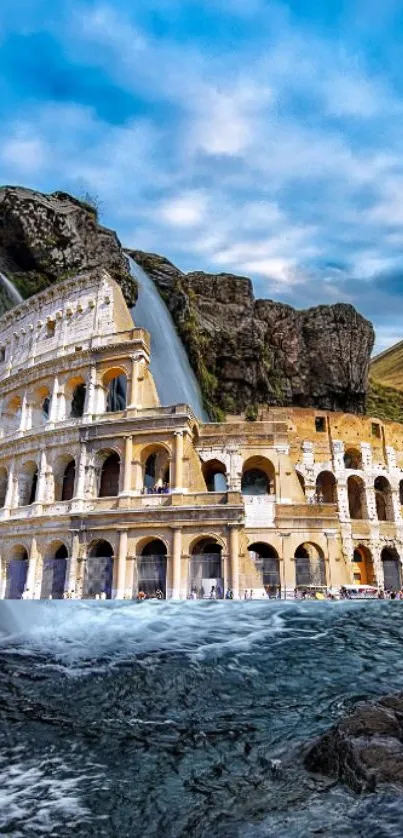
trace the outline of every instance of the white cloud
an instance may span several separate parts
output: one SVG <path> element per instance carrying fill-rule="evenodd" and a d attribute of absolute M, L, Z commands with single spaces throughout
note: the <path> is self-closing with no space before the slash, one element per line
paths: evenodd
<path fill-rule="evenodd" d="M 34 135 L 34 128 L 32 125 L 32 134 L 23 135 L 17 130 L 15 134 L 4 141 L 0 146 L 0 160 L 14 172 L 17 178 L 33 173 L 41 169 L 46 163 L 48 152 L 45 142 L 38 137 Z"/>
<path fill-rule="evenodd" d="M 201 193 L 193 192 L 192 191 L 163 202 L 157 210 L 157 214 L 161 221 L 173 226 L 186 227 L 192 227 L 198 225 L 204 220 L 207 210 L 207 201 L 206 196 Z"/>

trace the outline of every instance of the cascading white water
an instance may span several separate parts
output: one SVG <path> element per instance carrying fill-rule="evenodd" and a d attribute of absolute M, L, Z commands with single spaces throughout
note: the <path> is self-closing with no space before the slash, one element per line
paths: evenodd
<path fill-rule="evenodd" d="M 2 273 L 0 271 L 0 283 L 6 291 L 7 295 L 14 305 L 18 305 L 24 301 L 21 295 L 10 280 Z"/>
<path fill-rule="evenodd" d="M 147 329 L 151 336 L 151 361 L 150 366 L 156 385 L 161 404 L 165 406 L 180 403 L 186 403 L 191 407 L 198 418 L 204 421 L 209 421 L 209 417 L 204 409 L 200 389 L 184 348 L 170 314 L 153 281 L 135 261 L 129 258 L 131 273 L 137 281 L 139 290 L 138 299 L 132 313 L 135 325 Z"/>

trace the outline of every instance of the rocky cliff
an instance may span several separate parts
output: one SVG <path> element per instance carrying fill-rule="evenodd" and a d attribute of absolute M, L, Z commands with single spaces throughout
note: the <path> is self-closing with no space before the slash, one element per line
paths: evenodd
<path fill-rule="evenodd" d="M 24 298 L 40 291 L 51 284 L 84 271 L 105 267 L 121 286 L 128 304 L 133 305 L 137 297 L 137 286 L 130 274 L 127 261 L 116 233 L 99 225 L 96 210 L 89 204 L 62 192 L 43 194 L 26 188 L 5 186 L 0 188 L 0 271 L 4 272 Z M 3 283 L 0 294 L 0 314 L 15 304 Z"/>
<path fill-rule="evenodd" d="M 207 409 L 218 418 L 222 412 L 237 413 L 245 411 L 248 418 L 256 418 L 259 404 L 313 406 L 324 409 L 364 413 L 368 382 L 368 366 L 374 340 L 373 326 L 350 305 L 339 304 L 298 311 L 287 305 L 269 300 L 255 300 L 250 279 L 229 274 L 183 273 L 164 257 L 135 250 L 129 253 L 156 283 L 173 317 L 201 386 Z"/>

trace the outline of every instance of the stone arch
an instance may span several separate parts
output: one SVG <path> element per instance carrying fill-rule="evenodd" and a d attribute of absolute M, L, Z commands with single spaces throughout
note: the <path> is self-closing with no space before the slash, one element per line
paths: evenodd
<path fill-rule="evenodd" d="M 36 461 L 28 461 L 22 465 L 19 471 L 17 480 L 18 492 L 18 506 L 27 506 L 33 504 L 36 499 L 38 480 L 38 467 Z"/>
<path fill-rule="evenodd" d="M 364 481 L 360 477 L 353 475 L 348 478 L 347 484 L 349 507 L 350 518 L 355 519 L 364 520 L 368 519 L 368 514 L 366 498 L 366 493 Z"/>
<path fill-rule="evenodd" d="M 326 503 L 337 504 L 337 482 L 333 473 L 328 470 L 323 470 L 317 475 L 316 482 L 316 498 L 319 503 Z"/>
<path fill-rule="evenodd" d="M 363 466 L 362 461 L 362 453 L 358 448 L 354 447 L 349 447 L 345 449 L 343 460 L 345 469 L 361 470 Z"/>
<path fill-rule="evenodd" d="M 298 480 L 304 495 L 306 495 L 306 488 L 305 479 L 302 473 L 296 469 L 296 472 Z"/>
<path fill-rule="evenodd" d="M 100 538 L 92 541 L 89 547 L 85 567 L 83 591 L 83 598 L 100 598 L 111 599 L 114 573 L 114 552 L 113 547 L 108 540 Z"/>
<path fill-rule="evenodd" d="M 67 567 L 67 562 L 69 554 L 66 544 L 63 540 L 58 539 L 51 542 L 45 550 L 43 564 L 41 591 L 41 598 L 46 599 L 62 599 L 64 595 Z"/>
<path fill-rule="evenodd" d="M 8 398 L 3 408 L 2 412 L 1 421 L 5 436 L 13 433 L 20 428 L 22 409 L 22 398 L 18 393 Z"/>
<path fill-rule="evenodd" d="M 143 477 L 143 490 L 147 492 L 156 490 L 160 490 L 171 485 L 171 453 L 168 447 L 162 443 L 147 444 L 142 450 L 140 454 L 140 459 Z"/>
<path fill-rule="evenodd" d="M 326 587 L 326 568 L 323 550 L 319 545 L 311 542 L 304 542 L 298 546 L 294 554 L 296 570 L 296 588 L 309 588 Z"/>
<path fill-rule="evenodd" d="M 401 561 L 398 553 L 395 547 L 388 546 L 383 548 L 381 555 L 384 579 L 384 589 L 393 591 L 400 590 L 402 586 L 402 574 Z"/>
<path fill-rule="evenodd" d="M 86 392 L 87 385 L 83 376 L 79 375 L 71 378 L 65 383 L 65 395 L 67 406 L 67 416 L 70 418 L 79 418 L 83 416 L 85 408 Z"/>
<path fill-rule="evenodd" d="M 5 505 L 7 493 L 8 481 L 8 469 L 4 466 L 0 466 L 0 508 L 3 508 Z"/>
<path fill-rule="evenodd" d="M 127 384 L 128 378 L 126 369 L 122 366 L 114 366 L 106 370 L 102 376 L 102 382 L 105 398 L 105 412 L 118 412 L 126 409 L 127 403 Z"/>
<path fill-rule="evenodd" d="M 33 392 L 31 401 L 32 415 L 32 427 L 35 428 L 45 424 L 49 421 L 51 405 L 51 392 L 49 387 L 45 384 L 36 388 Z"/>
<path fill-rule="evenodd" d="M 29 562 L 28 551 L 25 545 L 21 544 L 17 544 L 12 547 L 6 561 L 6 584 L 5 599 L 22 599 L 26 586 L 28 571 L 28 564 Z"/>
<path fill-rule="evenodd" d="M 116 450 L 108 449 L 109 450 L 97 452 L 96 459 L 96 469 L 98 477 L 98 497 L 114 497 L 119 494 L 120 482 L 120 475 L 121 459 L 120 455 Z"/>
<path fill-rule="evenodd" d="M 353 561 L 353 569 L 354 581 L 356 584 L 367 585 L 375 584 L 375 573 L 373 560 L 371 552 L 365 545 L 361 544 L 354 548 Z"/>
<path fill-rule="evenodd" d="M 137 556 L 137 579 L 135 583 L 137 590 L 137 595 L 141 597 L 153 598 L 157 596 L 166 599 L 167 560 L 167 545 L 164 539 L 156 537 L 148 537 L 143 539 L 138 543 L 136 552 Z"/>
<path fill-rule="evenodd" d="M 394 518 L 393 504 L 391 487 L 389 482 L 385 476 L 378 476 L 374 482 L 375 497 L 376 503 L 377 516 L 379 521 L 388 521 L 393 522 Z"/>
<path fill-rule="evenodd" d="M 65 454 L 57 459 L 53 469 L 54 489 L 54 493 L 55 501 L 66 501 L 74 498 L 76 465 L 75 458 L 69 454 Z"/>
<path fill-rule="evenodd" d="M 200 535 L 192 541 L 190 548 L 189 573 L 189 596 L 199 598 L 223 598 L 224 594 L 223 579 L 223 545 L 216 536 L 204 535 Z"/>
<path fill-rule="evenodd" d="M 261 456 L 253 456 L 246 460 L 243 466 L 242 473 L 241 490 L 244 495 L 264 495 L 275 494 L 275 469 L 273 464 L 268 458 Z"/>
<path fill-rule="evenodd" d="M 271 597 L 275 597 L 281 589 L 280 570 L 279 557 L 275 548 L 271 545 L 264 542 L 254 542 L 248 546 L 248 552 L 257 570 L 260 575 L 262 584 L 267 595 Z"/>
<path fill-rule="evenodd" d="M 202 463 L 202 469 L 203 475 L 206 485 L 207 492 L 225 492 L 228 490 L 227 473 L 225 464 L 217 459 L 212 459 Z"/>

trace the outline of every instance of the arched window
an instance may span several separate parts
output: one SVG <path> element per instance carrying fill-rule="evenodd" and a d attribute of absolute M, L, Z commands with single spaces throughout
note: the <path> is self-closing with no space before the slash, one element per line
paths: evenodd
<path fill-rule="evenodd" d="M 70 500 L 74 497 L 75 481 L 75 461 L 71 460 L 66 466 L 64 471 L 62 485 L 61 500 L 66 501 Z"/>
<path fill-rule="evenodd" d="M 34 393 L 32 397 L 32 427 L 38 427 L 48 422 L 50 414 L 51 398 L 49 389 L 45 386 L 40 386 Z"/>
<path fill-rule="evenodd" d="M 8 401 L 2 411 L 1 422 L 5 435 L 11 434 L 18 430 L 21 424 L 22 402 L 20 396 L 13 396 Z"/>
<path fill-rule="evenodd" d="M 270 545 L 258 542 L 248 546 L 248 552 L 254 564 L 256 570 L 259 575 L 266 594 L 268 597 L 276 597 L 281 588 L 280 581 L 279 559 L 276 550 Z M 251 581 L 245 586 L 248 588 L 254 588 L 255 584 Z"/>
<path fill-rule="evenodd" d="M 319 503 L 337 503 L 337 484 L 334 475 L 329 471 L 321 471 L 317 477 L 316 482 L 316 498 Z"/>
<path fill-rule="evenodd" d="M 355 448 L 346 448 L 344 455 L 344 465 L 346 469 L 353 469 L 358 470 L 362 469 L 362 456 L 361 451 Z"/>
<path fill-rule="evenodd" d="M 170 484 L 170 464 L 168 451 L 161 445 L 147 446 L 141 455 L 141 459 L 143 466 L 143 488 L 146 493 L 150 493 L 168 491 Z"/>
<path fill-rule="evenodd" d="M 116 412 L 124 410 L 126 408 L 127 398 L 127 377 L 123 374 L 118 374 L 109 379 L 108 375 L 104 380 L 106 384 L 106 412 Z"/>
<path fill-rule="evenodd" d="M 374 485 L 375 493 L 377 516 L 379 521 L 394 521 L 392 494 L 390 485 L 388 481 L 385 477 L 381 476 L 376 478 Z"/>
<path fill-rule="evenodd" d="M 7 563 L 6 570 L 6 584 L 5 599 L 21 599 L 26 588 L 26 584 L 28 571 L 28 554 L 26 549 L 21 546 L 16 546 L 12 551 L 11 555 Z M 28 592 L 31 594 L 34 592 Z"/>
<path fill-rule="evenodd" d="M 297 549 L 295 553 L 296 579 L 296 586 L 299 588 L 320 588 L 326 586 L 326 573 L 325 562 L 322 550 L 316 545 L 309 543 L 303 543 Z"/>
<path fill-rule="evenodd" d="M 159 539 L 153 539 L 145 545 L 137 559 L 137 594 L 149 598 L 166 598 L 167 553 L 166 545 Z"/>
<path fill-rule="evenodd" d="M 359 585 L 370 585 L 375 583 L 375 572 L 371 553 L 369 549 L 363 545 L 359 545 L 354 551 L 353 562 L 353 568 L 354 582 Z"/>
<path fill-rule="evenodd" d="M 55 545 L 50 550 L 50 555 L 44 559 L 41 592 L 41 598 L 46 599 L 62 599 L 64 595 L 66 576 L 68 553 L 66 546 L 63 544 Z"/>
<path fill-rule="evenodd" d="M 363 480 L 356 476 L 349 477 L 347 482 L 349 506 L 350 517 L 353 519 L 366 520 L 368 516 L 366 500 L 365 487 Z"/>
<path fill-rule="evenodd" d="M 256 456 L 251 458 L 245 462 L 242 475 L 241 490 L 244 495 L 266 495 L 273 494 L 275 490 L 275 473 L 273 464 L 265 458 Z"/>
<path fill-rule="evenodd" d="M 206 485 L 207 491 L 212 492 L 227 492 L 227 488 L 226 470 L 225 465 L 218 460 L 214 459 L 203 463 L 202 470 Z"/>
<path fill-rule="evenodd" d="M 79 418 L 83 416 L 84 412 L 86 393 L 86 387 L 85 383 L 81 382 L 74 387 L 71 400 L 70 418 Z"/>
<path fill-rule="evenodd" d="M 396 549 L 391 547 L 384 547 L 381 553 L 381 558 L 383 567 L 384 579 L 384 589 L 393 591 L 400 590 L 402 586 L 402 574 L 400 557 Z"/>
<path fill-rule="evenodd" d="M 18 506 L 25 506 L 33 504 L 36 499 L 37 486 L 38 482 L 38 470 L 37 465 L 33 462 L 27 462 L 21 469 L 18 475 Z"/>
<path fill-rule="evenodd" d="M 119 492 L 120 470 L 120 459 L 118 453 L 112 452 L 104 461 L 101 470 L 100 486 L 99 491 L 99 497 L 108 497 L 117 496 Z"/>
<path fill-rule="evenodd" d="M 90 547 L 86 563 L 83 592 L 83 598 L 92 598 L 99 597 L 109 599 L 112 597 L 113 576 L 113 567 L 114 563 L 113 554 L 113 548 L 109 542 L 105 540 L 100 540 Z"/>
<path fill-rule="evenodd" d="M 223 580 L 222 557 L 222 548 L 215 539 L 206 537 L 199 540 L 193 547 L 189 564 L 189 596 L 200 598 L 222 599 L 224 595 Z"/>
<path fill-rule="evenodd" d="M 8 479 L 8 473 L 6 467 L 0 467 L 0 508 L 3 508 L 5 504 L 7 491 Z"/>

